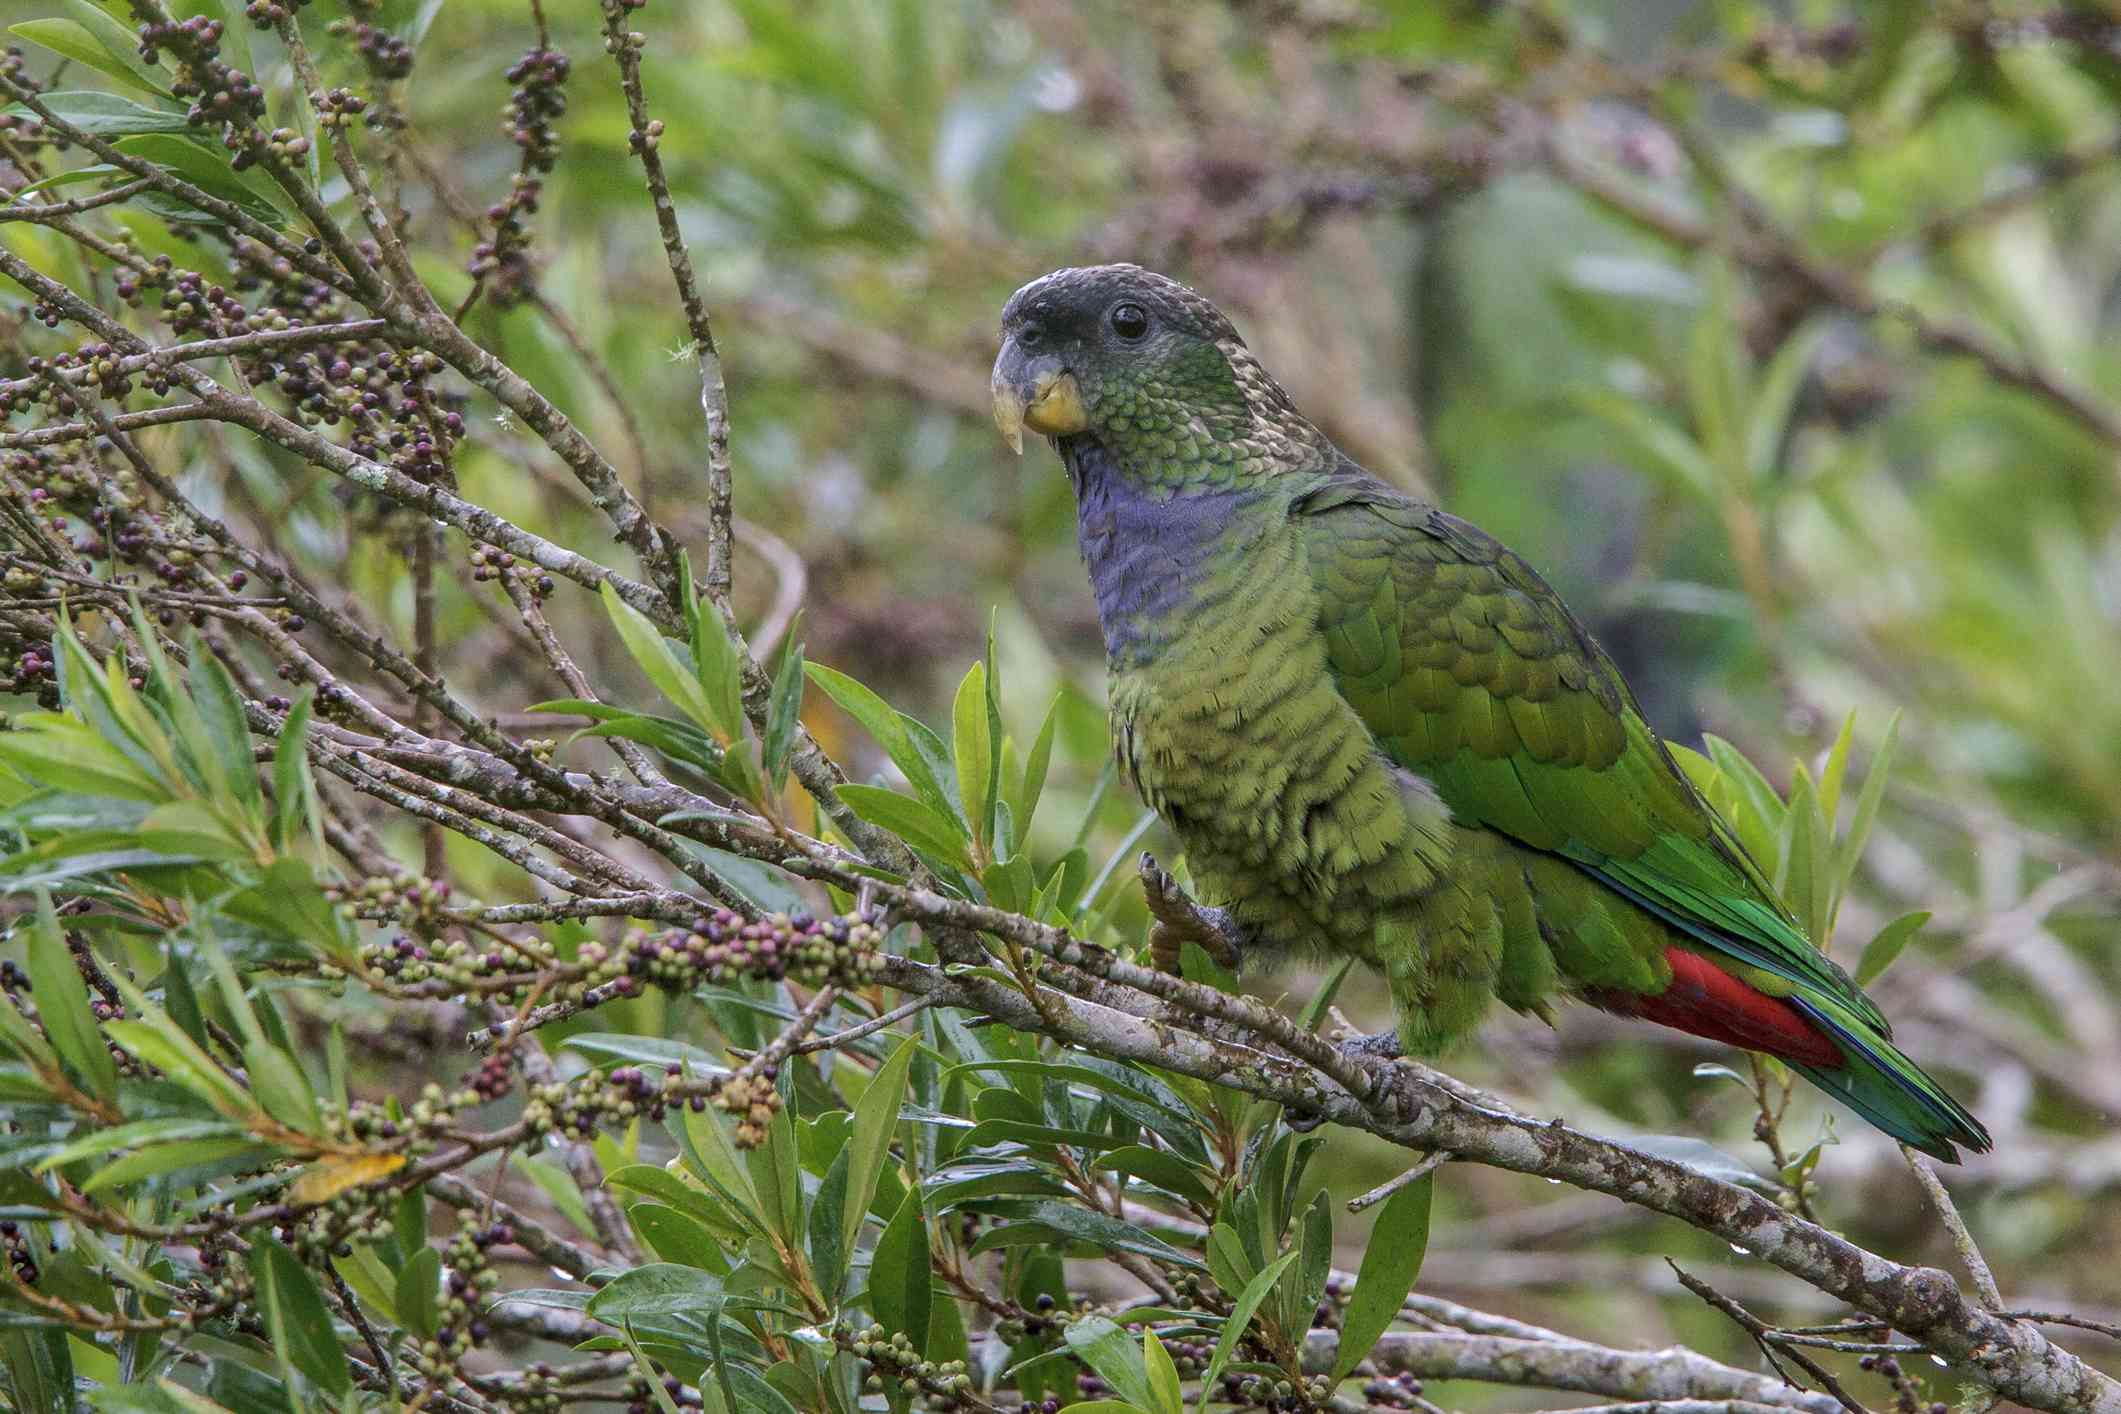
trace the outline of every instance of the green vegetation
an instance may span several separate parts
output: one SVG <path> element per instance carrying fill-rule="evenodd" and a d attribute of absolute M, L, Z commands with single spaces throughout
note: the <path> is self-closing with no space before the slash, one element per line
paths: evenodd
<path fill-rule="evenodd" d="M 1066 3 L 1043 1 L 0 0 L 0 690 L 0 957 L 0 1401 L 21 1414 L 403 1408 L 466 1414 L 599 1402 L 667 1413 L 1539 1407 L 1555 1397 L 1817 1410 L 1969 1397 L 2060 1411 L 2114 1407 L 2121 967 L 2121 367 L 2112 335 L 2121 246 L 2121 27 L 2096 9 L 1992 4 Z M 1382 992 L 1361 970 L 1230 977 L 1193 947 L 1178 978 L 1151 970 L 1138 856 L 1178 852 L 1109 766 L 1098 638 L 1065 479 L 1043 445 L 1010 459 L 988 423 L 987 371 L 1007 293 L 1055 266 L 1122 258 L 1173 271 L 1215 298 L 1308 413 L 1363 462 L 1512 544 L 1584 614 L 1779 892 L 1998 1139 L 1940 1187 L 1773 1064 L 1571 1007 L 1556 1027 L 1498 1017 L 1440 1073 L 1347 1058 L 1331 1032 L 1386 1024 Z"/>

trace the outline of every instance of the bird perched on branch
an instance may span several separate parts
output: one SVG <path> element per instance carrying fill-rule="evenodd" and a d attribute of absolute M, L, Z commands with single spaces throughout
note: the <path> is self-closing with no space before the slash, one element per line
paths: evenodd
<path fill-rule="evenodd" d="M 1432 1056 L 1469 1034 L 1494 1000 L 1547 1019 L 1561 997 L 1777 1057 L 1880 1129 L 1943 1161 L 1991 1143 L 1980 1123 L 1893 1045 L 1884 1015 L 1806 934 L 1722 819 L 1702 800 L 1644 717 L 1611 660 L 1527 562 L 1479 530 L 1372 477 L 1308 422 L 1209 300 L 1136 265 L 1061 270 L 1022 287 L 1005 306 L 992 385 L 995 419 L 1015 450 L 1025 428 L 1053 439 L 1078 498 L 1080 540 L 1108 652 L 1113 749 L 1138 792 L 1174 829 L 1219 938 L 1242 955 L 1307 950 L 1354 955 L 1383 973 L 1396 1007 L 1398 1048 Z M 1168 924 L 1157 941 L 1167 963 L 1176 941 Z"/>

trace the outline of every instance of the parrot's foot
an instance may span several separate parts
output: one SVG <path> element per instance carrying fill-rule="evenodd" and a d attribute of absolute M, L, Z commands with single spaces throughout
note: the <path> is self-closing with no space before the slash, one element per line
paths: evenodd
<path fill-rule="evenodd" d="M 1359 1034 L 1340 1041 L 1339 1048 L 1342 1054 L 1350 1059 L 1391 1061 L 1401 1059 L 1405 1053 L 1397 1032 L 1390 1030 L 1373 1034 Z"/>
<path fill-rule="evenodd" d="M 1156 969 L 1173 975 L 1180 973 L 1180 956 L 1185 942 L 1194 942 L 1219 965 L 1234 972 L 1240 967 L 1244 929 L 1227 908 L 1201 905 L 1187 895 L 1170 873 L 1162 869 L 1152 854 L 1146 852 L 1140 857 L 1139 870 L 1149 910 L 1154 921 L 1150 937 L 1151 960 Z"/>
<path fill-rule="evenodd" d="M 1391 1061 L 1399 1059 L 1405 1054 L 1396 1030 L 1373 1034 L 1355 1034 L 1340 1041 L 1337 1046 L 1341 1054 L 1349 1059 Z M 1321 1117 L 1304 1115 L 1285 1115 L 1284 1122 L 1297 1133 L 1308 1133 L 1324 1122 Z"/>

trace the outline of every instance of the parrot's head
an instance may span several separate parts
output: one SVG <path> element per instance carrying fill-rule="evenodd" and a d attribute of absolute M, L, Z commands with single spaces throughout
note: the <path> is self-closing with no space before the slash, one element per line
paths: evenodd
<path fill-rule="evenodd" d="M 1128 263 L 1058 270 L 1018 289 L 1003 309 L 1000 350 L 991 380 L 994 416 L 1005 440 L 1020 453 L 1024 428 L 1048 436 L 1065 449 L 1068 438 L 1094 441 L 1125 464 L 1264 466 L 1269 459 L 1255 455 L 1268 444 L 1285 453 L 1291 442 L 1323 442 L 1249 351 L 1228 319 L 1207 299 L 1170 278 Z"/>

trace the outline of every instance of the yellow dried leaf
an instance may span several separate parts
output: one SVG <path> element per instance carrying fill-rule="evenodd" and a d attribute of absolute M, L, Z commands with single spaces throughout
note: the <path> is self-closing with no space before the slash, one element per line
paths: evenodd
<path fill-rule="evenodd" d="M 352 1188 L 378 1180 L 402 1168 L 407 1161 L 403 1154 L 356 1154 L 319 1160 L 304 1171 L 292 1186 L 291 1195 L 293 1201 L 303 1204 L 323 1203 Z"/>

